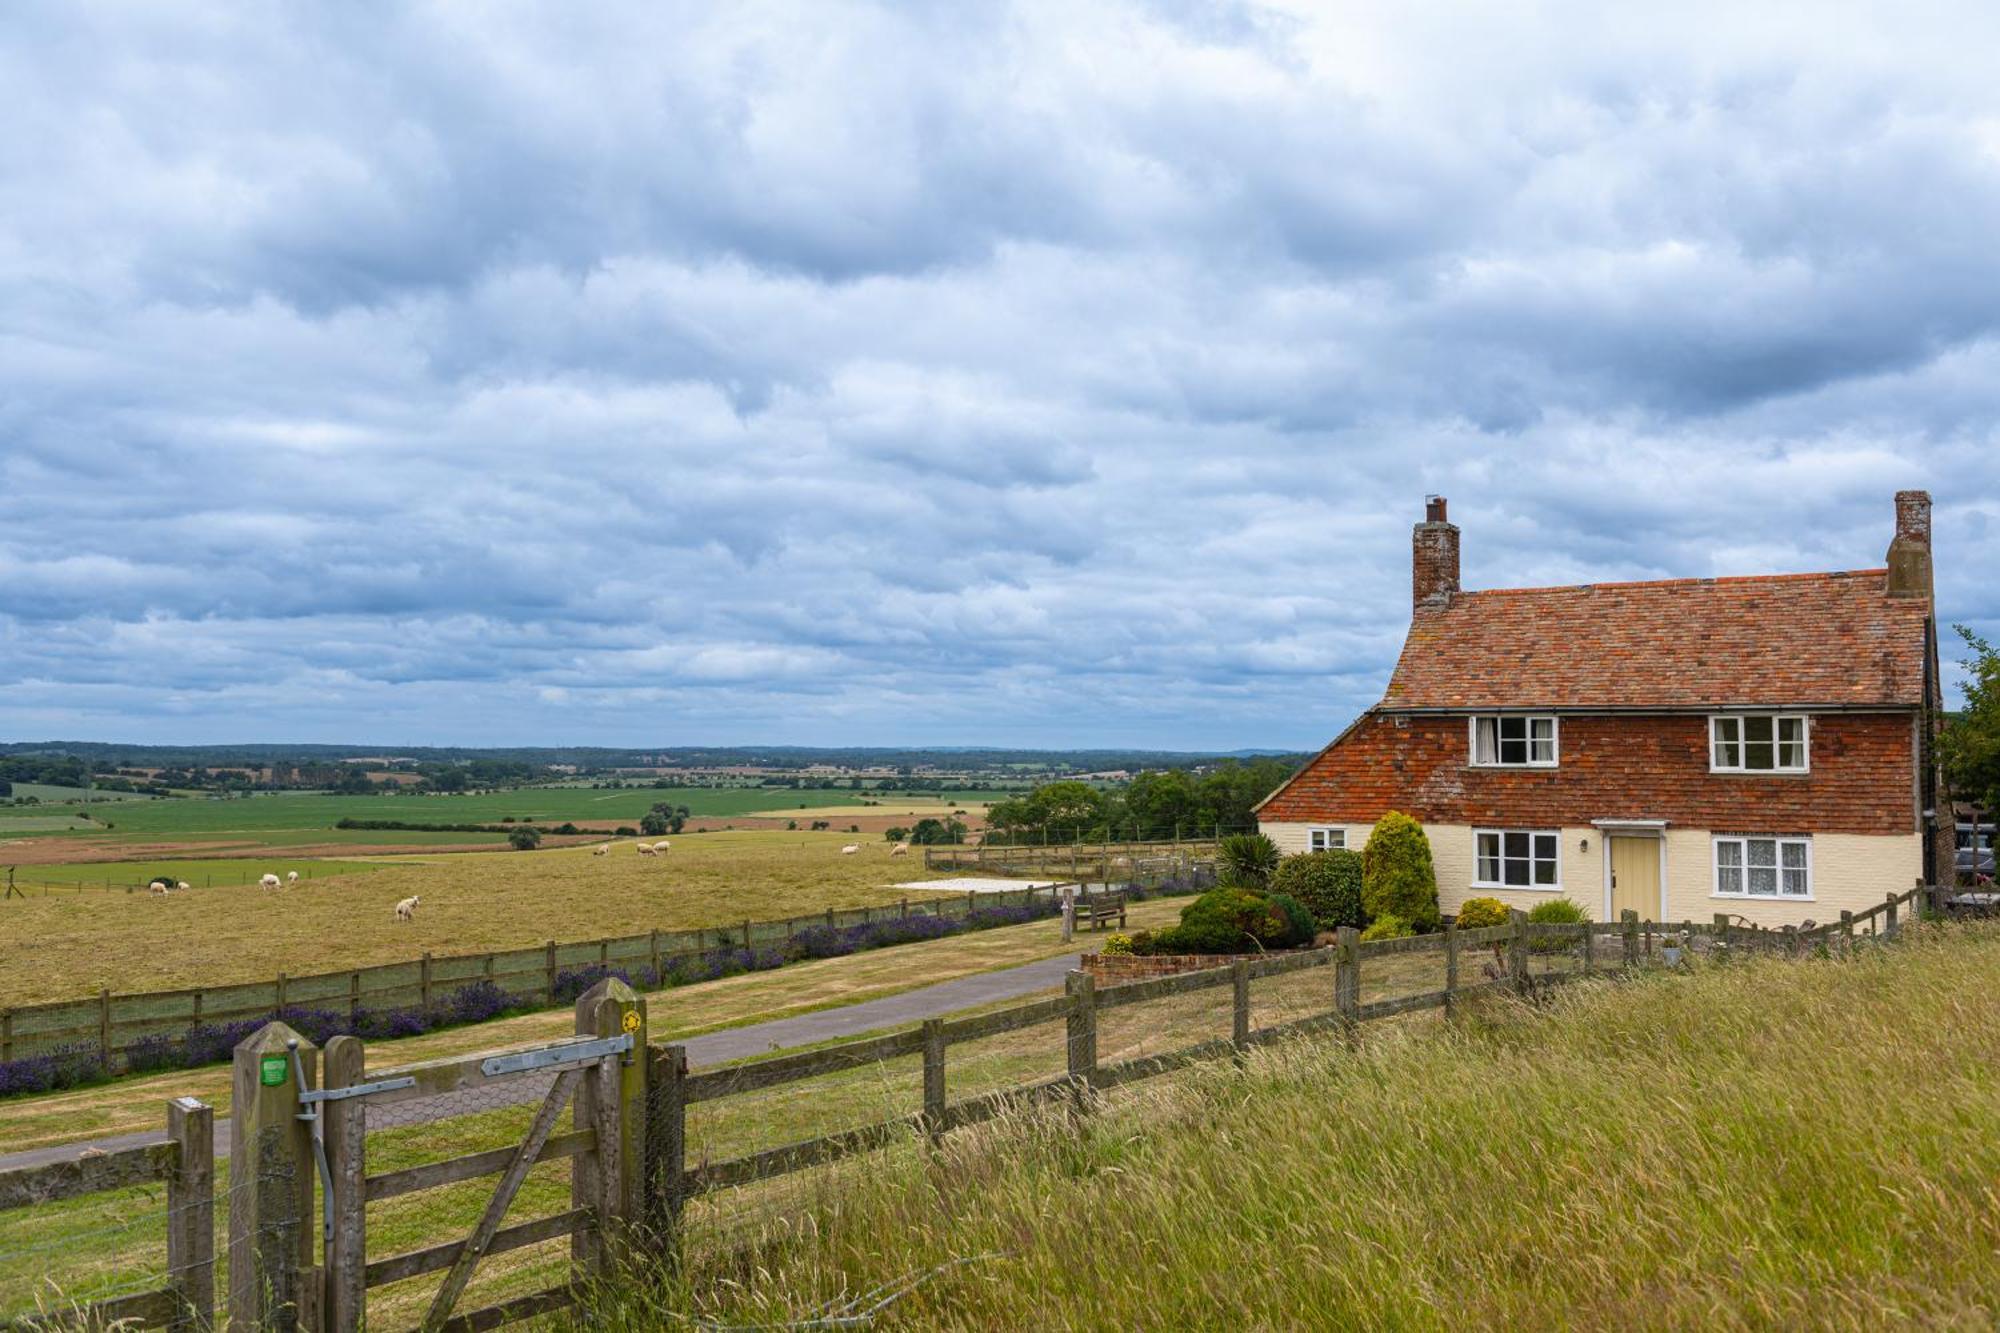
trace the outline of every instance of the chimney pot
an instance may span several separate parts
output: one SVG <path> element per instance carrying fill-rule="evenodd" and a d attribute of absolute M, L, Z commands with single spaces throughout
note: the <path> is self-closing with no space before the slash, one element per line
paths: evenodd
<path fill-rule="evenodd" d="M 1441 495 L 1426 496 L 1425 520 L 1413 527 L 1413 607 L 1445 606 L 1460 589 L 1460 533 L 1457 527 L 1446 520 L 1446 500 Z"/>
<path fill-rule="evenodd" d="M 1890 597 L 1931 597 L 1933 593 L 1933 572 L 1931 542 L 1931 497 L 1926 490 L 1903 490 L 1895 495 L 1895 531 L 1886 559 L 1888 570 L 1884 589 Z"/>

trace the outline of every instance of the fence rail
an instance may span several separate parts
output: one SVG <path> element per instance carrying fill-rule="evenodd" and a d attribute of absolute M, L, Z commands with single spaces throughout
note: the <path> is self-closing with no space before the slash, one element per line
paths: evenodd
<path fill-rule="evenodd" d="M 779 947 L 811 928 L 836 929 L 921 916 L 962 919 L 982 907 L 1017 906 L 1055 900 L 1057 886 L 1025 887 L 1000 893 L 942 894 L 766 921 L 751 920 L 688 930 L 664 930 L 566 943 L 555 941 L 524 949 L 453 955 L 425 954 L 418 959 L 339 971 L 294 976 L 281 973 L 267 981 L 116 994 L 105 988 L 96 997 L 0 1008 L 0 1062 L 83 1048 L 102 1060 L 108 1073 L 122 1070 L 135 1043 L 183 1036 L 189 1029 L 265 1018 L 293 1009 L 329 1010 L 356 1019 L 364 1010 L 429 1009 L 458 988 L 486 982 L 528 1004 L 555 1005 L 563 973 L 592 968 L 651 968 L 656 975 L 674 963 L 696 959 L 715 949 Z"/>
<path fill-rule="evenodd" d="M 1212 861 L 1218 849 L 1216 840 L 1192 838 L 1175 840 L 1080 842 L 1044 844 L 941 844 L 924 846 L 924 869 L 977 870 L 1003 874 L 1053 874 L 1075 880 L 1111 881 L 1146 868 L 1185 867 L 1193 863 Z"/>

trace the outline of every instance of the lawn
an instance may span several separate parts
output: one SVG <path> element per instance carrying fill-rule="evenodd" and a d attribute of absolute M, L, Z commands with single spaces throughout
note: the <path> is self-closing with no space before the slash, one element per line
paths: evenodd
<path fill-rule="evenodd" d="M 319 862 L 311 882 L 268 895 L 251 883 L 159 897 L 100 892 L 0 900 L 0 932 L 21 946 L 0 974 L 0 1005 L 85 997 L 103 986 L 120 993 L 320 973 L 435 954 L 476 953 L 669 929 L 769 920 L 899 900 L 907 892 L 890 885 L 913 877 L 909 858 L 891 859 L 884 840 L 864 840 L 861 854 L 842 856 L 846 834 L 741 831 L 681 836 L 661 858 L 640 857 L 628 840 L 601 858 L 584 846 L 528 852 L 456 853 L 400 858 L 383 868 L 329 874 L 334 866 Z M 412 923 L 397 922 L 392 907 L 409 895 L 423 899 Z"/>
<path fill-rule="evenodd" d="M 761 1238 L 753 1252 L 728 1257 L 698 1243 L 684 1277 L 650 1274 L 590 1317 L 589 1327 L 792 1326 L 865 1291 L 909 1286 L 879 1326 L 932 1329 L 1046 1328 L 1883 1327 L 1908 1324 L 1991 1328 L 2000 1309 L 2000 1204 L 1991 1182 L 2000 1175 L 2000 930 L 1982 924 L 1835 961 L 1762 959 L 1564 991 L 1540 1008 L 1497 999 L 1462 1022 L 1370 1026 L 1357 1048 L 1330 1041 L 1292 1042 L 1111 1096 L 1085 1121 L 1041 1110 L 952 1136 L 942 1154 L 896 1151 L 808 1179 L 783 1211 L 741 1211 L 737 1239 Z"/>

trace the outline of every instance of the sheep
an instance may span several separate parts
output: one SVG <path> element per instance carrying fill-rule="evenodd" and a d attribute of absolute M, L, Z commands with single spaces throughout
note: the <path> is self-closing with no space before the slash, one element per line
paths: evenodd
<path fill-rule="evenodd" d="M 299 880 L 299 875 L 297 871 L 288 871 L 286 877 L 286 882 L 288 886 L 295 886 Z"/>
<path fill-rule="evenodd" d="M 889 855 L 893 857 L 903 856 L 907 854 L 911 845 L 907 843 L 898 843 L 891 848 Z"/>
<path fill-rule="evenodd" d="M 610 850 L 610 844 L 603 844 L 594 848 L 592 852 L 593 856 L 603 856 L 608 854 Z"/>
<path fill-rule="evenodd" d="M 180 881 L 176 883 L 175 889 L 179 892 L 185 892 L 189 890 L 190 886 L 186 881 Z"/>
<path fill-rule="evenodd" d="M 395 905 L 395 917 L 398 922 L 411 922 L 420 900 L 419 895 L 415 895 L 400 901 Z"/>
<path fill-rule="evenodd" d="M 167 880 L 154 880 L 149 883 L 149 891 L 156 895 L 164 895 L 172 892 L 172 886 Z"/>
<path fill-rule="evenodd" d="M 652 856 L 656 854 L 654 845 L 649 843 L 639 843 L 635 845 L 638 853 L 645 856 Z"/>
<path fill-rule="evenodd" d="M 845 855 L 851 855 L 859 853 L 861 849 L 859 844 L 850 844 L 843 846 L 840 850 L 840 854 Z"/>
<path fill-rule="evenodd" d="M 273 873 L 266 873 L 261 877 L 260 886 L 265 891 L 277 890 L 282 884 L 278 876 Z"/>
<path fill-rule="evenodd" d="M 655 854 L 666 854 L 670 849 L 670 843 L 666 840 L 661 840 L 653 845 Z"/>

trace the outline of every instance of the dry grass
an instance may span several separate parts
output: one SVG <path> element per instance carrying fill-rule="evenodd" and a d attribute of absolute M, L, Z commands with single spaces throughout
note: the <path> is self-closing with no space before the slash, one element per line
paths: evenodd
<path fill-rule="evenodd" d="M 764 1244 L 742 1261 L 698 1260 L 685 1280 L 645 1281 L 592 1313 L 591 1327 L 655 1327 L 695 1310 L 733 1324 L 783 1323 L 964 1258 L 891 1306 L 883 1326 L 913 1328 L 1886 1327 L 1905 1323 L 1990 1328 L 2000 1312 L 2000 1139 L 2000 929 L 1979 925 L 1832 962 L 1757 960 L 1563 992 L 1544 1011 L 1492 1000 L 1466 1022 L 1389 1025 L 1352 1050 L 1336 1042 L 1298 1042 L 1254 1054 L 1243 1072 L 1218 1063 L 1108 1099 L 1100 1115 L 1078 1122 L 1044 1109 L 953 1136 L 940 1156 L 895 1151 L 833 1176 L 763 1228 Z"/>
<path fill-rule="evenodd" d="M 0 926 L 15 945 L 10 965 L 0 971 L 0 1005 L 85 997 L 101 987 L 123 992 L 268 979 L 280 971 L 297 975 L 413 959 L 427 950 L 442 955 L 529 947 L 550 939 L 566 941 L 805 915 L 826 909 L 887 903 L 908 895 L 890 883 L 911 877 L 909 858 L 890 859 L 884 841 L 863 842 L 862 854 L 841 856 L 845 834 L 735 832 L 678 837 L 665 857 L 642 857 L 627 840 L 600 858 L 586 848 L 408 857 L 383 869 L 323 878 L 272 894 L 247 884 L 158 897 L 122 893 L 34 898 L 0 903 Z M 414 923 L 396 923 L 392 905 L 413 893 L 423 898 Z"/>

